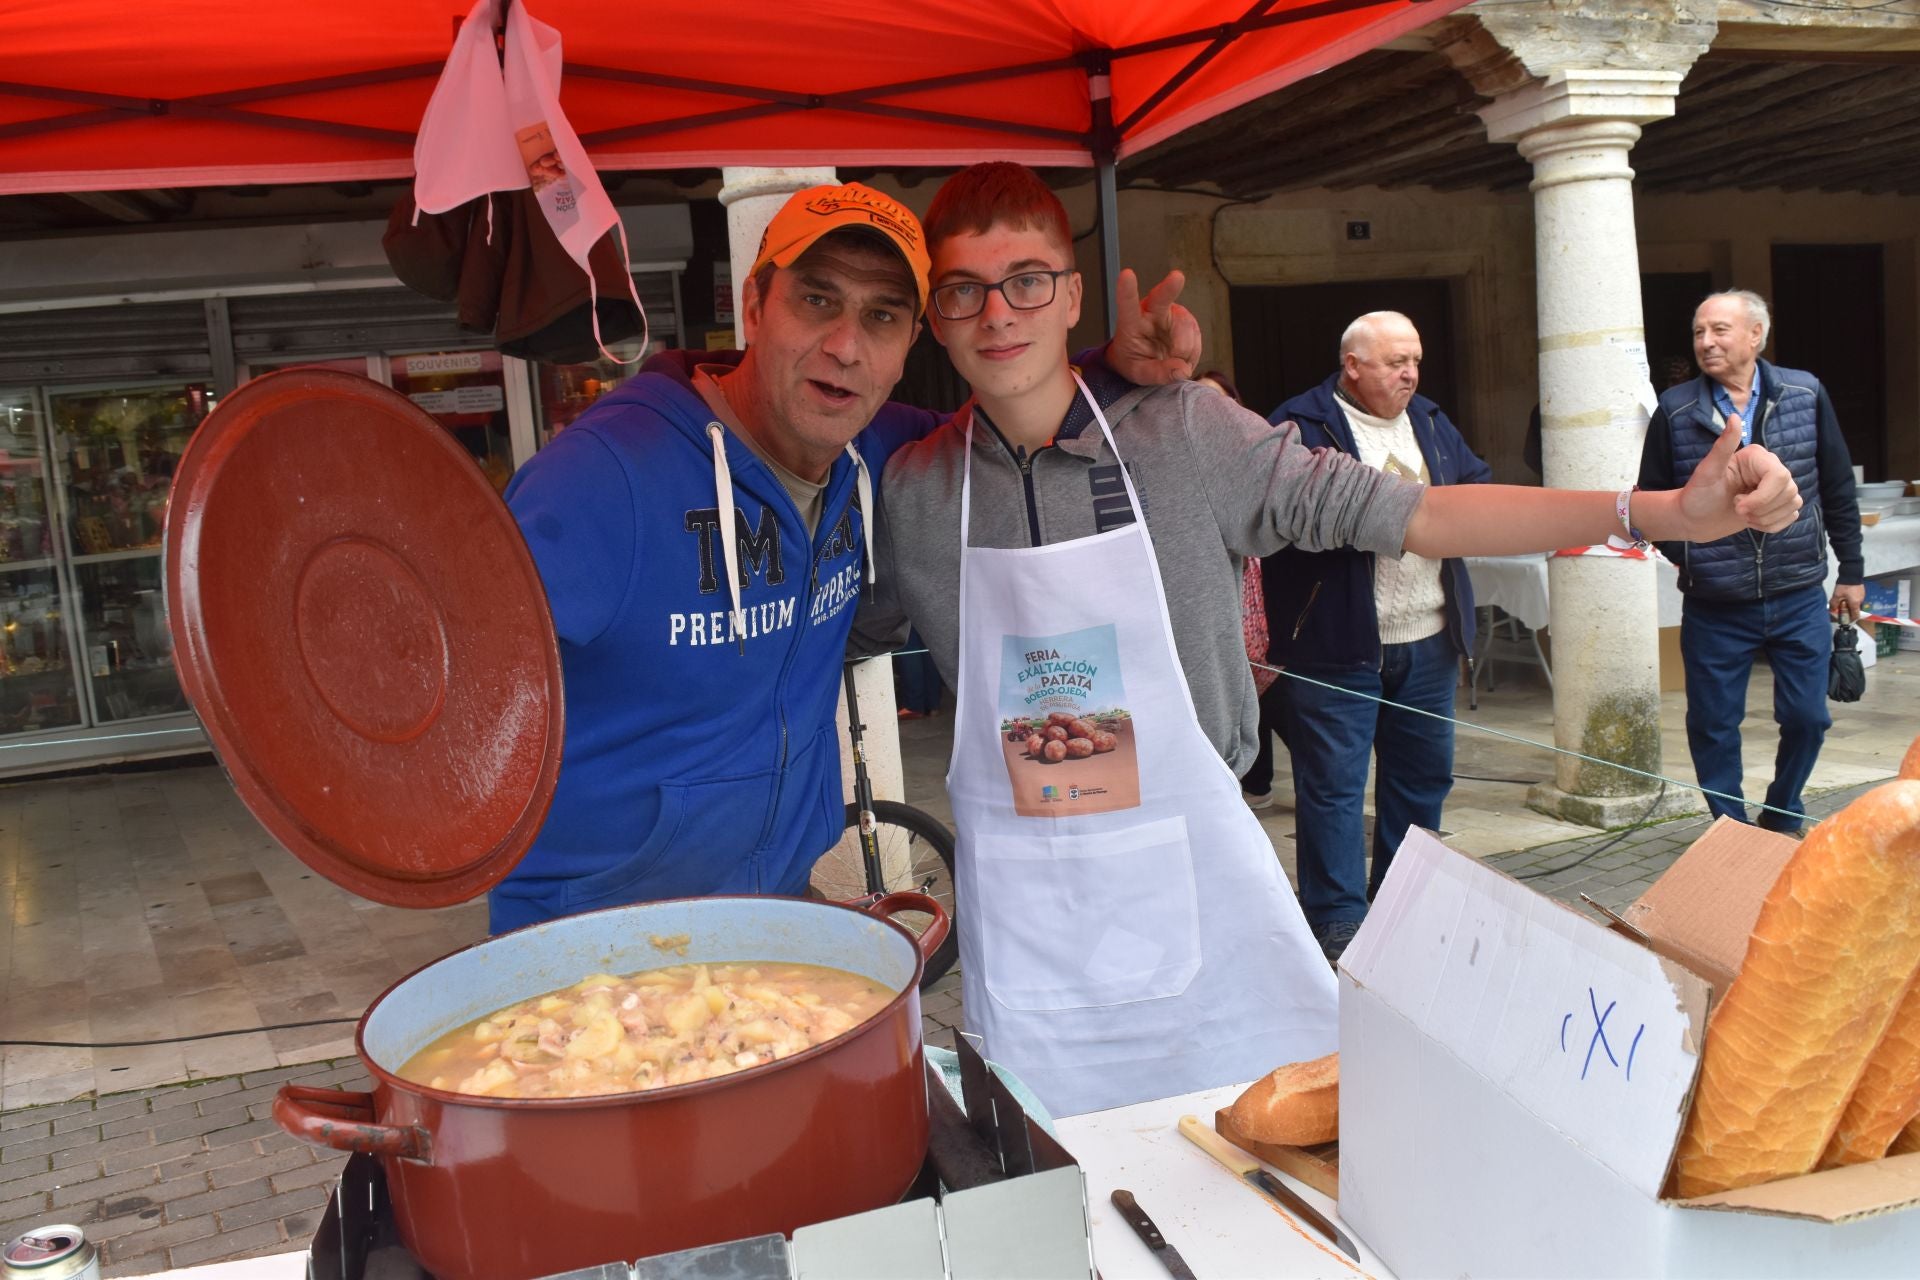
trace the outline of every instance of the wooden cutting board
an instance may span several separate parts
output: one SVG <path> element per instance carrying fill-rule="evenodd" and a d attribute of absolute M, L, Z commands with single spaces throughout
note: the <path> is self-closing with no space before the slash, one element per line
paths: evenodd
<path fill-rule="evenodd" d="M 1290 1146 L 1264 1143 L 1243 1136 L 1234 1125 L 1228 1109 L 1220 1109 L 1215 1116 L 1215 1130 L 1230 1142 L 1277 1169 L 1299 1180 L 1332 1199 L 1338 1200 L 1338 1141 L 1309 1147 Z"/>

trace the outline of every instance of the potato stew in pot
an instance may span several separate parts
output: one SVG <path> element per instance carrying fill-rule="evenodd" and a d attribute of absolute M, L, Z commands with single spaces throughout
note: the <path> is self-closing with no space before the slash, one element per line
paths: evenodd
<path fill-rule="evenodd" d="M 683 964 L 621 976 L 594 974 L 574 985 L 516 1003 L 445 1034 L 414 1054 L 397 1073 L 408 1081 L 464 1094 L 524 1098 L 577 1097 L 654 1089 L 717 1077 L 790 1056 L 848 1031 L 882 1009 L 897 993 L 856 974 L 822 966 L 772 961 L 768 963 Z"/>

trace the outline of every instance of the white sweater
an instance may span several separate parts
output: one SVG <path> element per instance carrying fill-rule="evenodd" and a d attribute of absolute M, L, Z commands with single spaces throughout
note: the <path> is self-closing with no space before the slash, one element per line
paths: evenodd
<path fill-rule="evenodd" d="M 1445 628 L 1445 597 L 1440 578 L 1441 562 L 1407 552 L 1398 559 L 1375 557 L 1374 592 L 1380 641 L 1384 644 L 1405 644 L 1435 635 Z M 1428 484 L 1431 476 L 1405 410 L 1392 420 L 1372 416 L 1343 398 L 1338 403 L 1348 419 L 1361 460 L 1374 469 Z"/>

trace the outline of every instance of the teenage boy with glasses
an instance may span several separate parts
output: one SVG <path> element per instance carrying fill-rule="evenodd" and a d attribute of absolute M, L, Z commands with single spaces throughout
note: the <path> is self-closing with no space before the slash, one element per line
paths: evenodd
<path fill-rule="evenodd" d="M 962 171 L 939 191 L 924 221 L 932 263 L 928 323 L 975 395 L 949 425 L 896 453 L 885 471 L 875 594 L 857 628 L 865 642 L 894 632 L 902 607 L 925 639 L 958 704 L 948 790 L 959 834 L 958 889 L 970 922 L 961 935 L 967 1025 L 1058 1114 L 1073 1114 L 1245 1079 L 1336 1047 L 1333 977 L 1235 780 L 1253 756 L 1257 706 L 1240 634 L 1239 557 L 1351 545 L 1386 556 L 1504 554 L 1603 541 L 1612 532 L 1783 527 L 1799 500 L 1777 459 L 1727 438 L 1690 490 L 1665 495 L 1494 487 L 1431 491 L 1336 452 L 1305 449 L 1291 423 L 1277 428 L 1197 383 L 1138 389 L 1097 410 L 1066 354 L 1083 295 L 1064 209 L 1037 176 L 1020 165 L 993 162 Z"/>

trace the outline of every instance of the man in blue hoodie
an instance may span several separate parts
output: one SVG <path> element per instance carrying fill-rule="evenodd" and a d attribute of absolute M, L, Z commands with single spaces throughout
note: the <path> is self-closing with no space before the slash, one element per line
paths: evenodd
<path fill-rule="evenodd" d="M 559 641 L 568 713 L 562 765 L 549 815 L 529 854 L 489 896 L 493 932 L 626 902 L 723 893 L 803 893 L 816 858 L 836 841 L 844 822 L 835 713 L 852 610 L 870 567 L 872 484 L 896 447 L 931 431 L 935 415 L 886 402 L 917 333 L 927 294 L 928 259 L 918 219 L 893 199 L 857 183 L 797 192 L 770 223 L 743 291 L 742 324 L 749 346 L 736 365 L 689 352 L 671 373 L 643 372 L 600 401 L 521 469 L 505 493 L 542 576 Z M 1121 309 L 1128 340 L 1115 342 L 1130 375 L 1159 380 L 1190 370 L 1198 335 L 1183 312 L 1175 325 L 1167 301 Z M 1176 341 L 1195 347 L 1185 360 L 1173 356 Z"/>
<path fill-rule="evenodd" d="M 1452 717 L 1458 659 L 1472 652 L 1475 608 L 1464 561 L 1407 554 L 1396 560 L 1352 547 L 1310 551 L 1292 545 L 1263 561 L 1271 662 L 1311 679 L 1284 679 L 1271 696 L 1280 704 L 1293 765 L 1300 900 L 1308 921 L 1327 958 L 1336 961 L 1354 935 L 1409 825 L 1436 829 L 1452 782 Z M 1340 343 L 1341 368 L 1320 385 L 1287 401 L 1270 416 L 1273 424 L 1295 423 L 1306 445 L 1339 450 L 1386 474 L 1437 486 L 1489 482 L 1492 473 L 1435 403 L 1417 394 L 1422 347 L 1415 325 L 1398 312 L 1375 312 L 1353 320 Z M 1363 825 L 1369 755 L 1375 759 L 1376 815 L 1370 874 Z"/>

